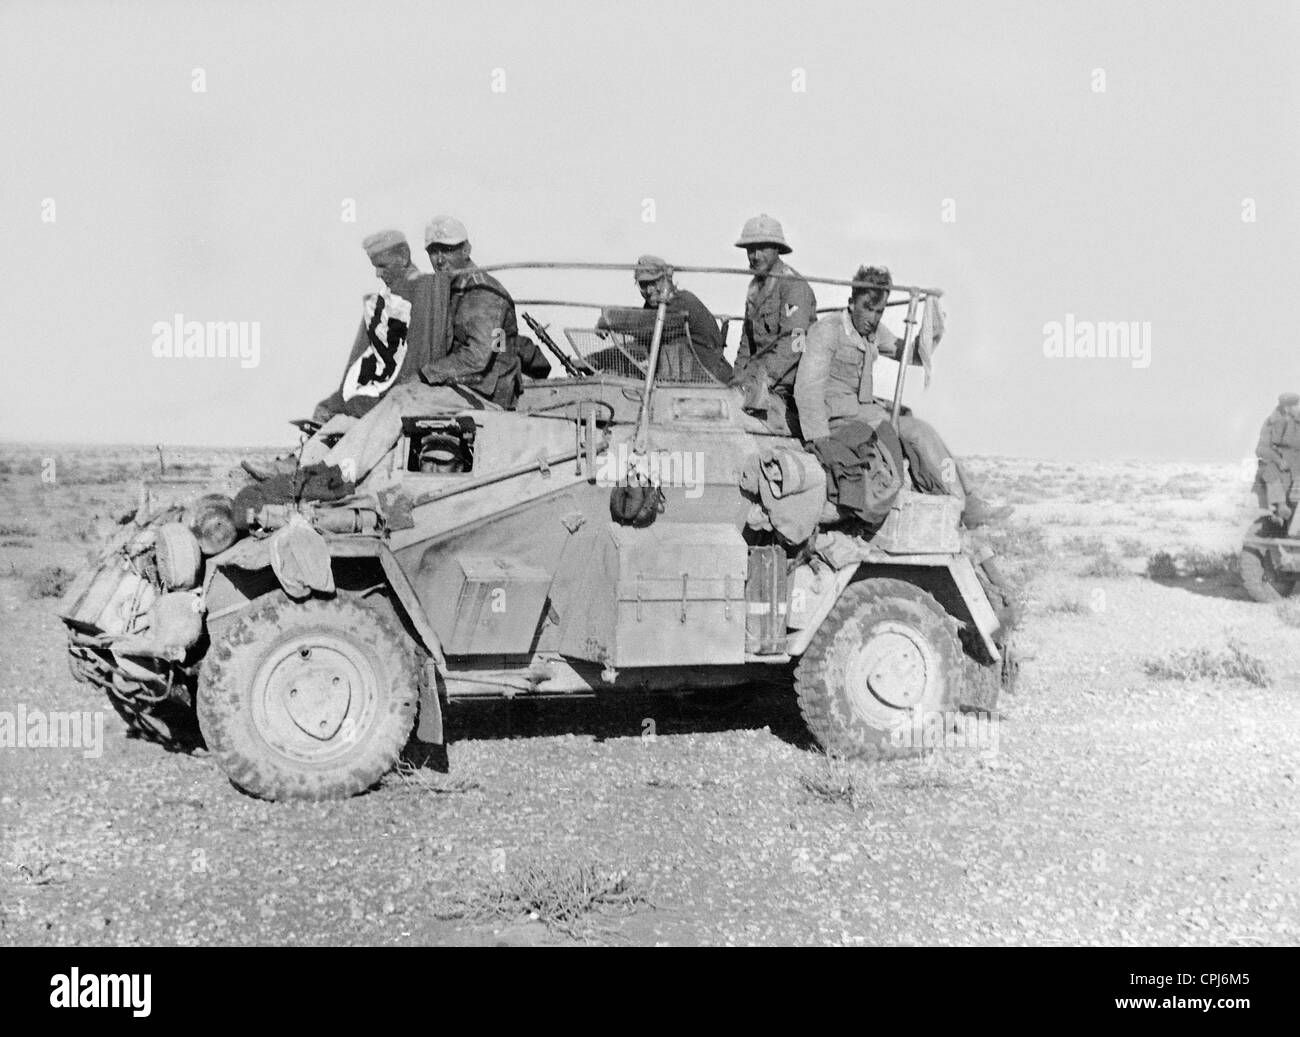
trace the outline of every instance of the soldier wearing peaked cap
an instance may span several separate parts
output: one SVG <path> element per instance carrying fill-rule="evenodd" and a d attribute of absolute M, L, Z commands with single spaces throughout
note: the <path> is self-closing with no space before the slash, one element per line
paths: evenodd
<path fill-rule="evenodd" d="M 425 233 L 426 249 L 435 272 L 446 272 L 451 278 L 451 352 L 428 365 L 420 372 L 425 381 L 434 385 L 464 385 L 505 408 L 512 410 L 522 389 L 520 349 L 528 355 L 530 371 L 535 378 L 543 360 L 532 341 L 519 335 L 514 303 L 504 285 L 473 263 L 466 227 L 457 219 L 450 216 L 436 216 L 428 223 Z"/>
<path fill-rule="evenodd" d="M 746 250 L 749 268 L 754 275 L 747 292 L 743 329 L 732 382 L 745 388 L 747 409 L 766 411 L 769 425 L 779 431 L 793 431 L 793 393 L 803 336 L 816 318 L 816 299 L 811 286 L 779 257 L 792 252 L 779 221 L 764 213 L 747 220 L 735 245 Z"/>
<path fill-rule="evenodd" d="M 655 313 L 661 301 L 665 303 L 665 325 L 663 333 L 661 374 L 670 380 L 681 378 L 692 379 L 698 369 L 692 362 L 692 358 L 713 377 L 725 383 L 731 378 L 732 368 L 725 358 L 725 343 L 716 319 L 706 306 L 695 294 L 676 285 L 672 266 L 660 257 L 645 254 L 636 260 L 634 278 L 644 301 L 642 309 L 608 308 L 602 311 L 596 327 L 632 335 L 635 343 L 648 354 L 655 321 Z"/>
<path fill-rule="evenodd" d="M 1256 488 L 1262 491 L 1263 501 L 1278 522 L 1284 524 L 1289 522 L 1292 510 L 1289 499 L 1292 482 L 1300 468 L 1300 394 L 1287 392 L 1280 395 L 1277 406 L 1269 415 L 1262 426 L 1256 449 L 1258 460 Z"/>
<path fill-rule="evenodd" d="M 388 401 L 403 394 L 405 386 L 418 382 L 421 369 L 447 353 L 449 338 L 449 277 L 422 273 L 412 264 L 409 245 L 404 233 L 389 229 L 366 236 L 361 243 L 383 287 L 364 296 L 362 319 L 338 387 L 316 405 L 312 419 L 321 426 L 301 450 L 301 464 L 351 464 L 344 472 L 346 479 L 359 480 L 378 458 L 374 451 L 387 449 L 385 430 L 371 443 L 369 430 L 385 424 L 385 414 L 397 405 Z M 286 458 L 271 463 L 244 461 L 244 468 L 258 480 L 295 472 L 299 458 Z M 341 433 L 344 439 L 335 449 L 325 445 Z"/>

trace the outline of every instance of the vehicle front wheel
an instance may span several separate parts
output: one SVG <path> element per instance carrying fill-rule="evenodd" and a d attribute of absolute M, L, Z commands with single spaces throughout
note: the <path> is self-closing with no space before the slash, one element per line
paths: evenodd
<path fill-rule="evenodd" d="M 411 731 L 417 707 L 418 680 L 413 653 L 401 630 L 357 601 L 313 599 L 298 604 L 278 594 L 231 625 L 210 648 L 200 676 L 196 710 L 205 742 L 233 783 L 249 793 L 272 800 L 342 798 L 364 791 L 392 768 Z"/>
<path fill-rule="evenodd" d="M 812 734 L 827 751 L 852 757 L 882 759 L 914 755 L 926 748 L 921 733 L 929 727 L 945 729 L 959 705 L 963 674 L 963 656 L 954 621 L 928 592 L 895 579 L 870 579 L 848 586 L 813 638 L 795 671 L 795 686 L 801 713 Z"/>
<path fill-rule="evenodd" d="M 1295 575 L 1277 570 L 1267 550 L 1252 546 L 1244 546 L 1240 555 L 1239 570 L 1243 585 L 1250 597 L 1259 602 L 1273 603 L 1291 595 L 1296 587 L 1297 580 Z M 1268 519 L 1261 519 L 1252 526 L 1248 533 L 1250 537 L 1264 536 L 1271 527 Z"/>

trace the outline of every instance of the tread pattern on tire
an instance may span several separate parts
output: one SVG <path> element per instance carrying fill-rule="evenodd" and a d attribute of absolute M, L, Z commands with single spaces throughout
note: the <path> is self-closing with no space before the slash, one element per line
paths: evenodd
<path fill-rule="evenodd" d="M 293 602 L 278 592 L 252 607 L 213 644 L 203 662 L 196 705 L 200 727 L 207 745 L 231 781 L 246 792 L 268 799 L 331 799 L 356 795 L 373 785 L 394 766 L 414 726 L 418 696 L 418 677 L 414 655 L 403 633 L 380 611 L 348 597 Z M 380 711 L 371 730 L 363 736 L 361 758 L 317 768 L 305 765 L 295 770 L 255 736 L 245 735 L 248 688 L 269 639 L 289 625 L 303 621 L 327 624 L 370 647 L 389 670 L 386 681 L 380 680 Z"/>
<path fill-rule="evenodd" d="M 917 755 L 917 749 L 892 744 L 886 732 L 872 727 L 855 714 L 843 691 L 831 688 L 827 676 L 833 642 L 841 628 L 864 610 L 874 606 L 881 611 L 903 612 L 903 617 L 935 632 L 936 636 L 930 639 L 947 677 L 942 702 L 932 706 L 939 711 L 956 710 L 960 701 L 965 657 L 957 635 L 958 625 L 933 596 L 912 584 L 890 578 L 873 578 L 850 584 L 830 611 L 799 662 L 795 672 L 795 688 L 799 708 L 810 731 L 827 750 L 847 756 L 868 759 L 889 759 Z"/>

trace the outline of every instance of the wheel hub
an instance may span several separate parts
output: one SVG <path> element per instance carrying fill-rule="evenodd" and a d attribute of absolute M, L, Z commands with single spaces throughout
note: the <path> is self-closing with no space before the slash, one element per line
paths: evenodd
<path fill-rule="evenodd" d="M 298 639 L 282 647 L 260 667 L 254 690 L 254 721 L 263 738 L 277 751 L 298 760 L 322 762 L 346 750 L 365 726 L 374 707 L 375 693 L 368 680 L 369 670 L 350 643 L 325 636 Z"/>
<path fill-rule="evenodd" d="M 290 667 L 281 667 L 285 672 L 276 675 L 289 685 L 285 703 L 287 714 L 304 734 L 326 742 L 337 734 L 347 714 L 351 699 L 352 684 L 345 672 L 338 672 L 327 664 L 308 664 L 295 675 Z"/>
<path fill-rule="evenodd" d="M 872 714 L 879 711 L 869 708 L 876 703 L 902 710 L 911 709 L 923 700 L 931 673 L 924 642 L 918 634 L 903 624 L 889 623 L 880 625 L 858 650 L 850 663 L 847 676 L 854 700 L 867 707 Z"/>

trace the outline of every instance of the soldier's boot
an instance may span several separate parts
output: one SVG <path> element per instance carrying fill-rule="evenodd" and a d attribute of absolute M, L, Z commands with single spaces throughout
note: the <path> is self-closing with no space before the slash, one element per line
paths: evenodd
<path fill-rule="evenodd" d="M 965 505 L 962 515 L 962 521 L 965 526 L 972 529 L 1004 519 L 1011 515 L 1015 509 L 1010 505 L 992 507 L 980 497 L 974 494 L 967 494 Z"/>

